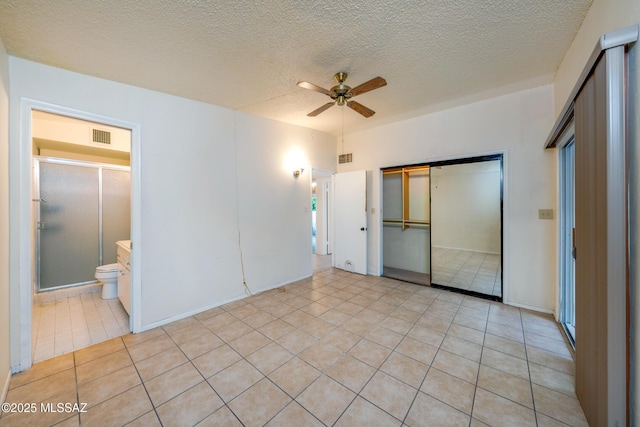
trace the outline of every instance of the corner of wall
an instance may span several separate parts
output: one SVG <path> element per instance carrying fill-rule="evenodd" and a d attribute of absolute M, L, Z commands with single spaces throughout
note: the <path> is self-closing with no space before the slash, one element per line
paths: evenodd
<path fill-rule="evenodd" d="M 640 44 L 635 43 L 629 51 L 629 76 L 636 76 L 629 81 L 629 110 L 628 114 L 629 120 L 628 138 L 629 144 L 629 192 L 630 196 L 629 217 L 629 261 L 630 269 L 629 274 L 630 290 L 630 328 L 629 332 L 630 342 L 630 356 L 631 362 L 630 371 L 630 425 L 640 425 L 640 368 L 637 362 L 640 357 L 640 267 L 640 251 L 638 245 L 640 241 L 640 217 L 639 213 L 640 199 L 640 174 L 639 170 L 640 164 Z"/>
<path fill-rule="evenodd" d="M 0 393 L 0 404 L 4 403 L 7 395 L 10 383 L 11 377 L 11 370 L 9 369 L 4 377 L 5 378 L 3 382 L 3 387 Z"/>
<path fill-rule="evenodd" d="M 0 38 L 0 130 L 3 130 L 0 134 L 0 381 L 1 389 L 0 402 L 4 402 L 11 377 L 10 363 L 11 353 L 10 339 L 9 290 L 10 283 L 9 276 L 9 178 L 8 174 L 9 156 L 9 134 L 8 130 L 9 114 L 9 58 L 3 43 Z"/>
<path fill-rule="evenodd" d="M 621 0 L 617 1 L 603 0 L 593 0 L 580 28 L 576 34 L 572 43 L 561 62 L 554 78 L 554 119 L 561 113 L 562 108 L 580 75 L 587 60 L 593 51 L 600 36 L 608 32 L 617 30 L 640 22 L 640 10 L 637 0 Z"/>

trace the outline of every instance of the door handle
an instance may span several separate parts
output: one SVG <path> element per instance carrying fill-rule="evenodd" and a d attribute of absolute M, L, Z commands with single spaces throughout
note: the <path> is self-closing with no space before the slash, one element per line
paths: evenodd
<path fill-rule="evenodd" d="M 361 229 L 361 231 L 365 231 L 368 229 L 365 227 L 361 227 L 360 231 Z"/>

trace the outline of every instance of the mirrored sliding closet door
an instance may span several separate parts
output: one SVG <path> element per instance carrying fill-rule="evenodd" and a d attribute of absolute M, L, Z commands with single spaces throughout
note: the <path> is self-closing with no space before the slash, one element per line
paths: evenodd
<path fill-rule="evenodd" d="M 431 285 L 469 294 L 502 301 L 502 225 L 503 161 L 502 154 L 498 155 L 453 160 L 430 164 L 431 228 Z"/>

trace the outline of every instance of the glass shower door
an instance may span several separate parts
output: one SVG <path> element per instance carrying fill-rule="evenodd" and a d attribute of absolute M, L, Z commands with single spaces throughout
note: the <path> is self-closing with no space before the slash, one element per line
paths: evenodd
<path fill-rule="evenodd" d="M 74 165 L 35 161 L 36 173 L 39 173 L 39 193 L 33 201 L 40 206 L 35 208 L 36 216 L 36 237 L 39 241 L 38 249 L 39 267 L 36 273 L 37 288 L 39 291 L 94 281 L 95 268 L 99 265 L 99 188 L 98 169 Z"/>

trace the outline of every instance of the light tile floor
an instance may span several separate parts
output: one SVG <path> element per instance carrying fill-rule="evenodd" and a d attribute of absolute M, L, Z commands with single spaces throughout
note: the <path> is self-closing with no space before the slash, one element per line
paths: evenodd
<path fill-rule="evenodd" d="M 502 296 L 501 279 L 500 256 L 496 254 L 455 249 L 432 247 L 432 267 L 433 283 L 456 288 L 473 291 L 489 295 Z"/>
<path fill-rule="evenodd" d="M 101 299 L 101 292 L 92 292 L 55 300 L 40 304 L 34 304 L 32 315 L 32 337 L 33 359 L 35 363 L 129 333 L 129 317 L 117 298 L 106 300 Z"/>
<path fill-rule="evenodd" d="M 240 426 L 387 426 L 538 426 L 588 425 L 574 393 L 574 361 L 564 339 L 552 317 L 471 297 L 384 278 L 352 274 L 330 268 L 320 256 L 314 277 L 241 300 L 138 334 L 130 334 L 42 362 L 12 378 L 7 402 L 87 403 L 87 412 L 79 414 L 61 413 L 6 414 L 0 418 L 0 425 L 54 425 L 67 426 L 118 425 L 147 426 L 159 425 Z"/>

